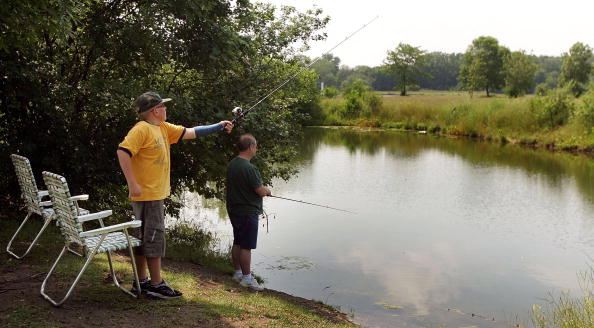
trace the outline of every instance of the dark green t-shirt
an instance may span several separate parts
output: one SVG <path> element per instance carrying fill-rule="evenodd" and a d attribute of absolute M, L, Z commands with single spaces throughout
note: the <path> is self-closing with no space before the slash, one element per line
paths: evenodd
<path fill-rule="evenodd" d="M 229 162 L 227 169 L 226 184 L 226 206 L 229 214 L 238 215 L 257 215 L 262 214 L 262 198 L 254 190 L 263 185 L 260 174 L 257 168 L 247 160 L 240 157 L 236 157 Z"/>

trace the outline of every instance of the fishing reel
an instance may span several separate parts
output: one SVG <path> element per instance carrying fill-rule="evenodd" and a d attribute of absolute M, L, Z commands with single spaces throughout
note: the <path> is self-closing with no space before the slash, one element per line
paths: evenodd
<path fill-rule="evenodd" d="M 234 115 L 234 119 L 232 121 L 233 124 L 236 124 L 239 120 L 243 118 L 243 116 L 248 112 L 240 107 L 235 107 L 234 109 L 233 107 L 232 114 Z"/>
<path fill-rule="evenodd" d="M 244 115 L 244 110 L 240 107 L 235 107 L 232 111 L 232 112 L 236 119 L 239 118 Z"/>

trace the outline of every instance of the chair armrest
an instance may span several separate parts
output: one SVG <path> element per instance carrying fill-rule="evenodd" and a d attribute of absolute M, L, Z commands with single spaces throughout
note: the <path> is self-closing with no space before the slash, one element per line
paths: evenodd
<path fill-rule="evenodd" d="M 142 226 L 142 221 L 138 220 L 134 220 L 132 221 L 126 222 L 110 226 L 100 228 L 87 231 L 80 233 L 80 237 L 88 237 L 105 234 L 116 231 L 121 231 L 128 228 L 134 228 Z"/>
<path fill-rule="evenodd" d="M 40 197 L 49 196 L 49 192 L 46 190 L 41 190 L 43 191 L 38 191 L 38 196 Z"/>
<path fill-rule="evenodd" d="M 83 194 L 81 195 L 73 196 L 69 198 L 69 200 L 78 201 L 87 200 L 89 199 L 89 195 L 87 194 Z"/>
<path fill-rule="evenodd" d="M 83 215 L 77 216 L 77 220 L 82 223 L 87 221 L 100 219 L 112 215 L 112 210 L 106 210 L 100 212 Z"/>

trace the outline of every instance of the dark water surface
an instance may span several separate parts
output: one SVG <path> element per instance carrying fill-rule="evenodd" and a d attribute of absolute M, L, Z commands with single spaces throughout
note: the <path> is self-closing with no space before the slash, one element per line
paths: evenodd
<path fill-rule="evenodd" d="M 354 314 L 354 321 L 368 327 L 506 327 L 517 322 L 529 323 L 531 304 L 542 304 L 547 294 L 565 291 L 580 295 L 578 274 L 594 264 L 594 160 L 583 157 L 473 141 L 397 132 L 310 128 L 302 145 L 299 160 L 300 174 L 287 182 L 275 181 L 272 194 L 356 211 L 356 215 L 275 199 L 265 199 L 265 210 L 275 216 L 261 227 L 257 250 L 253 254 L 253 270 L 266 280 L 266 287 L 339 306 L 343 312 Z M 214 208 L 199 213 L 223 239 L 230 237 L 231 229 L 223 212 Z"/>

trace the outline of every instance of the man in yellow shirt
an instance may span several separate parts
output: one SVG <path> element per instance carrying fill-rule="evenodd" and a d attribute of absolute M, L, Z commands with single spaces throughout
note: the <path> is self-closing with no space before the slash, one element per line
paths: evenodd
<path fill-rule="evenodd" d="M 161 258 L 165 253 L 164 199 L 170 195 L 170 144 L 174 144 L 184 139 L 191 139 L 224 130 L 228 133 L 232 131 L 233 126 L 230 121 L 222 121 L 216 124 L 191 128 L 175 125 L 165 122 L 167 118 L 167 108 L 165 104 L 170 98 L 163 99 L 155 92 L 146 92 L 136 99 L 135 108 L 141 119 L 128 133 L 124 140 L 120 143 L 117 152 L 118 160 L 127 182 L 134 213 L 137 219 L 143 222 L 141 228 L 136 231 L 136 236 L 142 240 L 142 245 L 135 249 L 135 257 L 141 283 L 142 292 L 153 298 L 167 299 L 180 297 L 182 293 L 171 287 L 161 276 Z M 150 273 L 150 281 L 147 274 L 147 266 Z"/>

